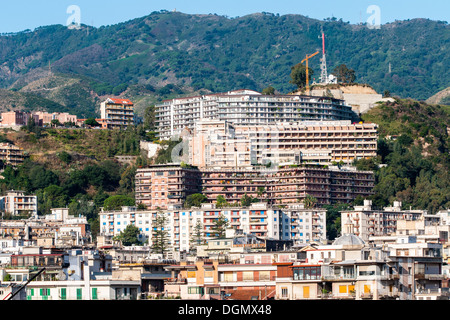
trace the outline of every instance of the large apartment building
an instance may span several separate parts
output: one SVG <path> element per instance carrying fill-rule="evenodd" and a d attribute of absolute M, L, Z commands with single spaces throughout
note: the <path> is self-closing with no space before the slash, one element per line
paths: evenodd
<path fill-rule="evenodd" d="M 289 204 L 302 202 L 308 195 L 316 198 L 319 206 L 340 202 L 351 203 L 358 195 L 365 197 L 373 194 L 374 180 L 373 172 L 367 171 L 359 171 L 352 167 L 343 168 L 335 167 L 324 168 L 320 166 L 285 166 L 272 171 L 241 169 L 202 169 L 202 193 L 206 195 L 210 201 L 215 202 L 218 196 L 222 194 L 228 202 L 237 202 L 245 195 L 265 201 L 272 204 Z"/>
<path fill-rule="evenodd" d="M 337 161 L 351 164 L 354 160 L 371 158 L 377 156 L 377 125 L 372 123 L 353 123 L 349 120 L 333 121 L 307 121 L 295 123 L 281 123 L 266 125 L 248 125 L 236 124 L 223 120 L 204 120 L 198 120 L 191 136 L 187 136 L 189 143 L 189 163 L 202 168 L 227 167 L 251 167 L 252 165 L 314 163 L 327 165 Z"/>
<path fill-rule="evenodd" d="M 135 194 L 136 202 L 145 205 L 148 209 L 153 210 L 160 208 L 167 209 L 172 206 L 181 207 L 186 197 L 192 194 L 201 192 L 201 176 L 197 168 L 183 167 L 178 164 L 166 164 L 162 165 L 153 165 L 147 168 L 139 168 L 135 176 L 136 192 Z"/>
<path fill-rule="evenodd" d="M 416 210 L 410 209 L 406 210 L 402 209 L 402 203 L 398 201 L 394 201 L 393 206 L 384 208 L 381 210 L 373 208 L 371 200 L 364 200 L 364 204 L 360 206 L 356 206 L 351 210 L 346 210 L 341 212 L 341 225 L 343 230 L 346 229 L 350 232 L 360 237 L 365 241 L 368 241 L 370 237 L 379 236 L 384 236 L 394 234 L 397 230 L 399 220 L 416 221 L 425 219 L 426 210 Z"/>
<path fill-rule="evenodd" d="M 126 129 L 127 126 L 134 124 L 134 104 L 130 100 L 126 99 L 121 99 L 109 98 L 102 102 L 100 108 L 101 118 L 99 121 L 104 129 Z"/>
<path fill-rule="evenodd" d="M 244 234 L 261 238 L 268 239 L 292 241 L 297 244 L 314 242 L 321 243 L 326 243 L 326 210 L 314 208 L 307 209 L 300 205 L 283 207 L 271 206 L 265 203 L 254 203 L 247 207 L 237 206 L 219 208 L 212 204 L 203 204 L 200 208 L 161 210 L 138 210 L 134 207 L 123 207 L 122 210 L 100 212 L 100 233 L 105 236 L 116 236 L 131 224 L 139 228 L 142 236 L 151 241 L 157 215 L 162 214 L 166 216 L 167 224 L 164 228 L 168 233 L 169 245 L 174 251 L 189 251 L 197 244 L 192 235 L 196 232 L 196 226 L 201 225 L 202 242 L 217 237 L 214 230 L 215 223 L 221 215 L 227 219 L 229 228 L 236 230 L 238 234 Z"/>
<path fill-rule="evenodd" d="M 351 107 L 342 100 L 326 97 L 317 97 L 297 95 L 263 95 L 258 92 L 250 90 L 237 90 L 228 92 L 201 96 L 179 98 L 168 100 L 156 106 L 156 121 L 160 138 L 166 140 L 181 133 L 184 128 L 192 130 L 197 120 L 207 118 L 211 119 L 226 120 L 234 124 L 257 125 L 274 124 L 278 122 L 292 122 L 326 120 L 349 120 L 356 119 Z"/>
<path fill-rule="evenodd" d="M 337 203 L 350 203 L 359 196 L 366 197 L 372 195 L 375 179 L 372 171 L 358 171 L 353 167 L 325 167 L 313 165 L 305 166 L 286 166 L 270 170 L 224 168 L 208 169 L 181 168 L 181 166 L 176 164 L 151 166 L 147 168 L 138 169 L 135 177 L 136 185 L 135 195 L 137 204 L 144 204 L 149 209 L 168 209 L 170 204 L 181 207 L 189 194 L 200 193 L 204 194 L 210 203 L 216 203 L 218 196 L 223 196 L 228 203 L 238 203 L 244 195 L 264 201 L 274 205 L 293 204 L 301 202 L 306 199 L 308 195 L 316 198 L 318 206 Z"/>

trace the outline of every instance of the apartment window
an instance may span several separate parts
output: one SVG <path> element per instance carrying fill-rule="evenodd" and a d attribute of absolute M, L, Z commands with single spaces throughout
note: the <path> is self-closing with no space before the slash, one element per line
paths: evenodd
<path fill-rule="evenodd" d="M 284 287 L 282 288 L 281 289 L 281 293 L 283 298 L 287 298 L 288 296 L 288 288 Z"/>
<path fill-rule="evenodd" d="M 77 300 L 82 300 L 82 290 L 81 288 L 77 288 L 76 290 Z"/>
<path fill-rule="evenodd" d="M 28 289 L 28 291 L 27 300 L 31 300 L 32 298 L 33 295 L 34 297 L 34 289 Z"/>
<path fill-rule="evenodd" d="M 93 300 L 97 300 L 98 299 L 97 288 L 92 288 L 92 298 Z"/>
<path fill-rule="evenodd" d="M 253 281 L 253 271 L 244 271 L 242 272 L 243 276 L 243 280 L 246 281 Z"/>
<path fill-rule="evenodd" d="M 68 289 L 64 288 L 61 288 L 60 291 L 61 300 L 66 300 L 67 296 L 66 290 Z"/>
<path fill-rule="evenodd" d="M 224 272 L 224 281 L 227 282 L 232 282 L 233 280 L 233 272 Z"/>
<path fill-rule="evenodd" d="M 259 274 L 259 280 L 262 281 L 269 281 L 270 279 L 270 271 L 260 271 Z"/>

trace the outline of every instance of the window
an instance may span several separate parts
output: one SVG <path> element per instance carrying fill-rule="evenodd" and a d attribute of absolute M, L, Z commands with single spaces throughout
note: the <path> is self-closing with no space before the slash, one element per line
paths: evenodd
<path fill-rule="evenodd" d="M 281 288 L 281 293 L 283 298 L 284 296 L 284 298 L 288 297 L 288 289 L 286 287 L 282 287 L 284 288 Z"/>
<path fill-rule="evenodd" d="M 244 271 L 242 272 L 243 276 L 243 280 L 246 281 L 253 281 L 253 271 Z"/>
<path fill-rule="evenodd" d="M 202 296 L 204 292 L 204 288 L 202 287 L 189 287 L 188 290 L 188 294 L 202 294 Z"/>
<path fill-rule="evenodd" d="M 92 298 L 93 300 L 97 300 L 98 299 L 97 288 L 92 288 Z"/>
<path fill-rule="evenodd" d="M 60 291 L 61 300 L 66 300 L 67 297 L 66 288 L 61 288 Z"/>
<path fill-rule="evenodd" d="M 259 280 L 262 281 L 269 281 L 270 279 L 270 271 L 260 271 L 259 274 Z"/>

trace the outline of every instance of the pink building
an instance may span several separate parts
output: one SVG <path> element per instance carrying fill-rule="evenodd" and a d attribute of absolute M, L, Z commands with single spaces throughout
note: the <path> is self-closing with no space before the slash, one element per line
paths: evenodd
<path fill-rule="evenodd" d="M 56 113 L 58 112 L 51 113 L 39 111 L 32 114 L 37 117 L 36 123 L 37 123 L 42 126 L 42 125 L 46 125 L 51 124 L 52 120 L 57 120 L 60 122 L 59 123 L 63 124 L 67 122 L 77 123 L 77 116 L 75 115 L 71 115 L 67 113 Z"/>
<path fill-rule="evenodd" d="M 4 126 L 19 126 L 28 124 L 29 119 L 32 115 L 30 113 L 16 110 L 16 111 L 5 112 L 1 113 L 1 125 Z"/>

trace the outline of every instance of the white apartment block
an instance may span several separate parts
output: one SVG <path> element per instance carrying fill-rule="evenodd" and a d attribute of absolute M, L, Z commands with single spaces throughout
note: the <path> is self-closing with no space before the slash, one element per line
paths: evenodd
<path fill-rule="evenodd" d="M 116 236 L 125 230 L 128 225 L 133 225 L 138 227 L 142 237 L 142 241 L 151 238 L 152 232 L 152 215 L 156 211 L 137 211 L 135 207 L 122 207 L 122 210 L 108 211 L 103 211 L 103 210 L 99 213 L 100 223 L 100 234 L 107 236 Z"/>
<path fill-rule="evenodd" d="M 33 195 L 27 195 L 22 191 L 16 191 L 12 190 L 7 192 L 5 196 L 0 197 L 0 208 L 4 213 L 8 213 L 12 215 L 12 216 L 23 215 L 29 214 L 32 217 L 37 217 L 37 196 Z"/>
<path fill-rule="evenodd" d="M 319 209 L 301 209 L 300 206 L 288 209 L 284 208 L 271 207 L 264 203 L 254 203 L 249 207 L 238 207 L 216 208 L 214 204 L 205 204 L 200 208 L 166 210 L 162 211 L 138 211 L 133 207 L 123 207 L 123 211 L 100 212 L 100 234 L 107 236 L 116 236 L 125 229 L 127 225 L 132 224 L 138 227 L 141 233 L 143 241 L 148 240 L 150 246 L 155 220 L 158 214 L 164 214 L 168 220 L 165 229 L 168 234 L 170 248 L 176 251 L 189 251 L 195 243 L 193 243 L 193 234 L 198 221 L 201 226 L 204 240 L 216 237 L 213 228 L 219 216 L 224 216 L 228 223 L 228 227 L 238 230 L 242 233 L 264 238 L 278 240 L 293 240 L 297 243 L 322 242 L 326 241 L 326 223 L 325 210 Z"/>
<path fill-rule="evenodd" d="M 282 122 L 268 125 L 248 125 L 236 124 L 223 120 L 202 119 L 196 122 L 192 135 L 188 135 L 189 145 L 189 163 L 199 167 L 236 167 L 271 164 L 290 164 L 306 162 L 328 165 L 335 161 L 350 164 L 355 160 L 376 157 L 377 153 L 377 125 L 372 123 L 353 123 L 349 120 L 333 121 L 307 121 L 295 123 Z"/>
<path fill-rule="evenodd" d="M 174 136 L 180 135 L 185 128 L 192 130 L 197 120 L 206 118 L 224 120 L 237 124 L 254 125 L 265 125 L 280 122 L 292 122 L 326 120 L 354 120 L 354 114 L 350 106 L 346 105 L 344 101 L 332 98 L 295 95 L 263 95 L 258 92 L 250 90 L 237 90 L 228 92 L 201 96 L 178 98 L 164 101 L 161 105 L 156 105 L 156 121 L 158 125 L 158 130 L 161 139 L 167 140 Z"/>
<path fill-rule="evenodd" d="M 280 239 L 283 240 L 293 240 L 295 245 L 315 242 L 316 243 L 326 243 L 327 239 L 326 226 L 326 209 L 316 208 L 305 208 L 303 204 L 296 205 L 289 205 L 281 210 Z"/>
<path fill-rule="evenodd" d="M 417 220 L 424 219 L 424 215 L 428 212 L 424 210 L 402 210 L 401 205 L 403 204 L 398 201 L 394 201 L 393 206 L 383 208 L 383 210 L 377 210 L 372 208 L 372 202 L 369 200 L 364 200 L 364 205 L 360 206 L 355 206 L 353 210 L 341 211 L 341 228 L 348 233 L 352 233 L 360 237 L 365 241 L 368 241 L 370 236 L 378 236 L 389 235 L 395 233 L 397 229 L 397 220 L 408 220 L 412 221 Z"/>

